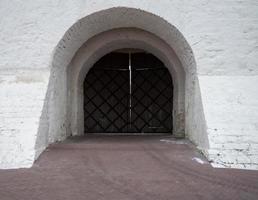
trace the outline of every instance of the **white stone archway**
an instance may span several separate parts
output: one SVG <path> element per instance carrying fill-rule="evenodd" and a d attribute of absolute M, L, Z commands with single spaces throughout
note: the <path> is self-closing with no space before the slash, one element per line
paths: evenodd
<path fill-rule="evenodd" d="M 174 127 L 173 134 L 179 137 L 184 137 L 184 129 L 185 125 L 184 122 L 185 88 L 185 72 L 179 60 L 173 50 L 162 40 L 150 33 L 139 29 L 125 28 L 127 29 L 116 29 L 101 33 L 88 41 L 81 47 L 70 64 L 68 72 L 69 92 L 68 100 L 72 101 L 67 104 L 70 105 L 68 112 L 68 117 L 71 116 L 69 120 L 71 123 L 71 135 L 81 135 L 84 133 L 83 128 L 83 93 L 83 82 L 88 71 L 96 61 L 106 54 L 115 50 L 123 48 L 135 48 L 142 49 L 151 53 L 158 57 L 168 68 L 172 77 L 174 88 L 174 103 L 173 101 L 174 108 L 173 113 L 174 117 L 173 126 Z"/>
<path fill-rule="evenodd" d="M 175 119 L 173 123 L 174 127 L 175 135 L 181 136 L 185 135 L 198 145 L 204 150 L 208 148 L 208 142 L 204 120 L 202 105 L 200 98 L 198 82 L 196 75 L 196 66 L 193 53 L 189 45 L 177 28 L 172 25 L 162 18 L 154 14 L 133 8 L 121 7 L 114 7 L 91 14 L 81 19 L 71 27 L 67 31 L 57 46 L 54 52 L 47 98 L 48 132 L 39 130 L 36 143 L 36 158 L 48 144 L 58 140 L 62 140 L 71 135 L 81 135 L 83 132 L 82 89 L 82 84 L 88 70 L 100 57 L 113 50 L 121 48 L 140 48 L 149 51 L 163 61 L 168 68 L 173 78 L 175 88 L 174 109 L 173 114 Z M 198 112 L 198 117 L 194 116 L 194 112 Z"/>

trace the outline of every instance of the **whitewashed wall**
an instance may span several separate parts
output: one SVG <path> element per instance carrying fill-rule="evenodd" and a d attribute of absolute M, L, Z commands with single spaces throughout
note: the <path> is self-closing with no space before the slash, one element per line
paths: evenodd
<path fill-rule="evenodd" d="M 63 119 L 57 119 L 56 123 L 49 124 L 54 113 L 59 111 L 48 109 L 59 95 L 58 91 L 52 90 L 55 81 L 49 78 L 61 73 L 66 73 L 65 69 L 51 71 L 54 51 L 57 45 L 67 30 L 80 19 L 97 11 L 120 6 L 140 9 L 154 14 L 163 18 L 178 29 L 192 48 L 195 58 L 198 76 L 190 97 L 193 104 L 191 112 L 186 108 L 188 123 L 186 130 L 187 136 L 203 150 L 216 166 L 223 166 L 258 169 L 258 37 L 258 1 L 254 0 L 239 1 L 199 0 L 194 1 L 178 0 L 163 0 L 158 2 L 154 0 L 102 0 L 68 0 L 64 1 L 40 0 L 29 0 L 25 1 L 11 0 L 1 0 L 0 5 L 0 134 L 0 168 L 9 168 L 30 167 L 35 159 L 49 143 L 66 137 L 69 123 Z M 92 24 L 92 27 L 99 26 L 99 24 Z M 164 35 L 169 35 L 164 29 Z"/>

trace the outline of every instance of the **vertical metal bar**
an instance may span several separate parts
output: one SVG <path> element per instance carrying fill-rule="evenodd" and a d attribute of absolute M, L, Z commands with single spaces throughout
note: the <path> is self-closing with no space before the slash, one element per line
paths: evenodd
<path fill-rule="evenodd" d="M 131 52 L 129 52 L 129 67 L 128 65 L 129 69 L 129 117 L 130 129 L 131 131 L 131 127 L 132 123 L 131 125 L 132 119 L 132 109 L 131 111 L 132 107 L 132 101 L 131 97 L 132 93 L 132 75 L 131 60 Z"/>

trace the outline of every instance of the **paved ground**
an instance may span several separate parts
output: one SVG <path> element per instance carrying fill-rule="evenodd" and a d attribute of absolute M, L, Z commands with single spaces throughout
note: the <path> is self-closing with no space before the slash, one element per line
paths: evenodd
<path fill-rule="evenodd" d="M 122 137 L 95 137 L 75 139 L 70 139 L 63 143 L 53 145 L 44 152 L 39 159 L 31 169 L 7 170 L 0 170 L 0 200 L 95 200 L 164 200 L 162 199 L 170 200 L 174 199 L 187 200 L 208 200 L 212 199 L 235 200 L 239 199 L 254 200 L 258 200 L 258 171 L 254 171 L 227 169 L 214 169 L 208 163 L 204 164 L 198 163 L 194 158 L 199 158 L 204 159 L 195 150 L 193 146 L 185 141 L 176 141 L 168 137 L 157 137 L 126 136 Z"/>

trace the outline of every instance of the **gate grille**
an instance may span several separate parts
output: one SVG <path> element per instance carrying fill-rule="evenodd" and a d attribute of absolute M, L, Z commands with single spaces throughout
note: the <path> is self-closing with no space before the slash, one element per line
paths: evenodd
<path fill-rule="evenodd" d="M 130 131 L 132 132 L 147 133 L 172 133 L 172 104 L 173 96 L 172 81 L 169 73 L 166 68 L 160 68 L 158 69 L 133 70 L 132 77 L 132 117 L 130 126 L 132 127 Z"/>
<path fill-rule="evenodd" d="M 88 73 L 84 82 L 84 119 L 85 133 L 113 133 L 121 134 L 130 133 L 142 134 L 147 133 L 172 133 L 172 124 L 173 86 L 170 74 L 165 66 L 157 67 L 155 62 L 155 67 L 145 68 L 141 68 L 140 65 L 135 66 L 138 63 L 142 64 L 143 60 L 139 55 L 132 59 L 134 65 L 129 67 L 130 68 L 120 68 L 116 66 L 109 68 L 104 68 L 100 66 L 107 66 L 107 57 L 96 64 Z"/>
<path fill-rule="evenodd" d="M 85 93 L 84 98 L 84 117 L 85 131 L 88 133 L 122 133 L 128 131 L 128 114 L 129 80 L 128 71 L 111 70 L 91 69 L 86 78 L 84 84 L 84 89 Z"/>

